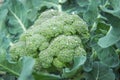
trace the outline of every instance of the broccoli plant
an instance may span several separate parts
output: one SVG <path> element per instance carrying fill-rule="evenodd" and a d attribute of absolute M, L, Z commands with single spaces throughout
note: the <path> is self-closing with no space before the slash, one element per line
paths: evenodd
<path fill-rule="evenodd" d="M 59 12 L 54 10 L 50 10 L 43 12 L 36 21 L 33 26 L 30 27 L 27 31 L 22 34 L 21 35 L 19 41 L 14 44 L 14 45 L 10 47 L 10 52 L 11 58 L 15 61 L 19 60 L 21 57 L 26 56 L 31 56 L 36 60 L 35 69 L 35 70 L 39 70 L 41 71 L 46 70 L 52 67 L 55 67 L 56 70 L 60 71 L 64 68 L 66 67 L 70 67 L 73 63 L 73 61 L 74 57 L 79 56 L 86 56 L 86 52 L 83 45 L 85 42 L 85 41 L 89 39 L 89 35 L 87 26 L 85 22 L 78 16 L 74 14 L 70 14 L 72 15 L 63 12 Z"/>

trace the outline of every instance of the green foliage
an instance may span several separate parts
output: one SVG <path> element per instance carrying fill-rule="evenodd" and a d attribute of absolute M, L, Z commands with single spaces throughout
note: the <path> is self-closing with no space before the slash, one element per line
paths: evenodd
<path fill-rule="evenodd" d="M 120 0 L 1 0 L 0 3 L 0 80 L 17 80 L 15 79 L 24 80 L 81 80 L 120 80 L 120 71 L 119 73 L 120 66 L 119 62 L 120 48 L 119 43 L 120 45 L 120 37 L 119 39 L 120 34 L 119 30 L 120 12 Z M 52 12 L 50 9 L 56 10 Z M 41 62 L 40 58 L 43 60 Z"/>
<path fill-rule="evenodd" d="M 23 60 L 23 67 L 22 71 L 18 80 L 33 80 L 32 74 L 32 70 L 35 63 L 35 60 L 31 57 L 24 57 Z M 27 66 L 27 70 L 26 68 Z M 26 73 L 27 73 L 27 74 L 26 75 Z"/>
<path fill-rule="evenodd" d="M 86 79 L 89 80 L 115 80 L 115 75 L 114 75 L 112 70 L 107 66 L 99 62 L 94 62 L 93 65 L 93 70 L 86 74 Z"/>

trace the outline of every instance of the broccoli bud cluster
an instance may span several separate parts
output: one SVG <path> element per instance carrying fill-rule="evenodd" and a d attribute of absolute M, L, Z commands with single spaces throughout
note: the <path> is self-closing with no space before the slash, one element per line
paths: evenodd
<path fill-rule="evenodd" d="M 21 34 L 19 41 L 14 44 L 14 45 L 10 47 L 10 54 L 12 59 L 15 60 L 15 61 L 24 56 L 31 56 L 36 59 L 36 66 L 42 68 L 49 68 L 52 66 L 56 67 L 57 68 L 61 68 L 65 67 L 72 62 L 75 56 L 87 55 L 83 45 L 84 40 L 88 40 L 89 36 L 88 29 L 86 23 L 78 16 L 74 14 L 75 15 L 71 15 L 63 12 L 59 12 L 54 10 L 49 10 L 44 12 L 43 12 L 35 22 L 33 26 L 32 26 L 25 32 Z"/>

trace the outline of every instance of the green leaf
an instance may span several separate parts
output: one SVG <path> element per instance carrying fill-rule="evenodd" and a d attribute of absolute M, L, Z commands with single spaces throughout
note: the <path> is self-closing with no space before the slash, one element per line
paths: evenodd
<path fill-rule="evenodd" d="M 11 0 L 9 6 L 8 4 L 9 9 L 8 22 L 9 26 L 8 29 L 11 34 L 16 34 L 24 32 L 26 29 L 27 26 L 28 28 L 27 20 L 28 22 L 26 15 L 27 17 L 27 12 L 26 12 L 24 7 L 23 6 L 20 2 L 15 0 L 16 1 L 12 0 Z"/>
<path fill-rule="evenodd" d="M 93 60 L 89 57 L 88 57 L 83 67 L 84 71 L 89 72 L 92 70 L 93 62 Z"/>
<path fill-rule="evenodd" d="M 1 36 L 0 41 L 0 54 L 5 53 L 5 52 L 8 48 L 9 46 L 9 42 L 10 42 L 8 38 L 6 36 L 4 32 L 0 32 L 0 38 Z"/>
<path fill-rule="evenodd" d="M 32 75 L 33 67 L 35 63 L 35 60 L 33 58 L 29 57 L 23 57 L 23 64 L 22 71 L 18 80 L 33 80 Z"/>
<path fill-rule="evenodd" d="M 120 22 L 120 9 L 118 8 L 120 5 L 120 0 L 109 0 L 110 4 L 111 5 L 113 9 L 111 10 L 104 7 L 101 7 L 101 9 L 104 13 L 104 15 L 103 16 L 107 18 L 108 25 L 109 23 L 111 26 L 107 34 L 105 34 L 107 35 L 99 39 L 98 43 L 101 47 L 105 48 L 113 45 L 119 41 L 120 39 L 119 35 L 120 37 L 120 31 L 119 33 L 120 27 L 119 28 Z"/>
<path fill-rule="evenodd" d="M 8 7 L 9 11 L 8 18 L 8 24 L 7 25 L 9 26 L 8 29 L 11 34 L 16 34 L 14 35 L 19 34 L 26 31 L 27 28 L 30 27 L 30 24 L 31 26 L 37 17 L 38 15 L 38 11 L 34 6 L 33 8 L 33 3 L 30 1 L 23 0 L 25 1 L 21 0 L 20 1 L 18 0 L 13 1 L 15 0 L 11 0 L 9 3 Z"/>
<path fill-rule="evenodd" d="M 87 10 L 83 15 L 84 20 L 90 25 L 93 25 L 94 21 L 95 23 L 97 18 L 99 11 L 98 13 L 98 9 L 99 1 L 97 0 L 90 0 L 90 3 Z"/>
<path fill-rule="evenodd" d="M 101 62 L 109 66 L 110 67 L 114 67 L 118 66 L 119 62 L 119 58 L 117 53 L 115 51 L 113 47 L 103 48 L 98 45 L 97 42 L 100 37 L 105 36 L 103 34 L 105 33 L 100 32 L 102 31 L 98 29 L 107 30 L 107 28 L 109 26 L 103 26 L 106 27 L 106 28 L 101 28 L 103 27 L 99 28 L 101 26 L 98 25 L 96 32 L 95 30 L 96 34 L 95 32 L 94 34 L 91 38 L 91 39 L 90 43 L 92 48 L 93 48 L 93 52 L 94 50 L 93 55 L 95 52 L 95 59 L 98 58 L 99 58 L 100 62 Z M 93 56 L 92 58 L 94 59 Z"/>
<path fill-rule="evenodd" d="M 99 39 L 98 44 L 103 48 L 105 48 L 113 45 L 120 40 L 120 36 L 119 38 L 120 34 L 120 26 L 119 28 L 120 22 L 120 18 L 116 16 L 114 16 L 116 15 L 112 13 L 112 12 L 105 9 L 103 9 L 104 13 L 104 15 L 103 16 L 107 18 L 107 22 L 109 23 L 106 23 L 111 25 L 111 26 L 107 34 L 105 34 L 107 35 Z"/>
<path fill-rule="evenodd" d="M 116 46 L 119 50 L 120 48 L 120 42 L 119 40 L 116 44 Z"/>
<path fill-rule="evenodd" d="M 4 32 L 2 31 L 7 32 L 5 25 L 7 15 L 8 11 L 7 9 L 0 9 L 0 32 Z"/>
<path fill-rule="evenodd" d="M 60 75 L 57 75 L 45 73 L 34 73 L 36 72 L 33 73 L 35 80 L 60 80 L 61 79 Z"/>
<path fill-rule="evenodd" d="M 102 6 L 106 6 L 104 5 L 109 4 L 109 0 L 99 0 L 102 2 L 100 3 Z"/>
<path fill-rule="evenodd" d="M 3 53 L 1 54 L 0 55 L 0 66 L 3 70 L 16 76 L 19 76 L 21 71 L 21 66 L 22 68 L 21 64 L 22 65 L 20 61 L 16 63 L 12 63 L 8 62 L 7 58 L 6 60 L 6 55 L 7 54 Z"/>
<path fill-rule="evenodd" d="M 52 8 L 50 7 L 57 8 L 58 8 L 59 1 L 57 0 L 35 0 L 37 1 L 32 0 L 33 6 L 38 9 L 40 10 L 42 7 L 46 6 L 48 8 Z"/>
<path fill-rule="evenodd" d="M 79 5 L 80 6 L 87 6 L 89 2 L 89 0 L 76 0 L 76 1 Z"/>
<path fill-rule="evenodd" d="M 81 5 L 85 2 L 81 2 L 81 4 L 79 0 L 69 0 L 71 1 L 67 1 L 63 4 L 62 5 L 62 11 L 69 13 L 75 14 L 79 14 L 82 18 L 83 13 L 87 10 L 88 5 L 87 1 L 85 5 Z"/>
<path fill-rule="evenodd" d="M 34 22 L 38 16 L 38 10 L 40 10 L 35 7 L 37 7 L 41 4 L 37 5 L 40 0 L 20 0 L 21 4 L 23 5 L 25 10 L 26 10 L 27 16 L 26 15 L 27 19 L 28 19 L 32 22 Z"/>
<path fill-rule="evenodd" d="M 119 64 L 119 56 L 118 55 L 112 47 L 105 48 L 101 48 L 101 47 L 97 45 L 95 46 L 94 47 L 95 51 L 96 50 L 98 58 L 99 58 L 101 62 L 109 66 L 110 67 L 117 67 Z"/>
<path fill-rule="evenodd" d="M 0 77 L 0 80 L 4 80 L 4 79 Z"/>
<path fill-rule="evenodd" d="M 15 80 L 17 78 L 15 76 L 8 74 L 2 76 L 4 80 Z"/>
<path fill-rule="evenodd" d="M 74 76 L 79 69 L 83 67 L 81 66 L 85 63 L 86 59 L 86 56 L 78 56 L 74 58 L 74 64 L 72 69 L 68 68 L 63 69 L 63 74 L 61 75 L 65 78 L 71 77 Z"/>
<path fill-rule="evenodd" d="M 120 9 L 119 6 L 120 8 L 120 0 L 109 0 L 110 4 L 113 8 L 115 10 L 116 9 Z"/>
<path fill-rule="evenodd" d="M 114 74 L 112 69 L 111 69 L 107 66 L 106 65 L 99 62 L 94 62 L 93 66 L 93 70 L 88 73 L 86 73 L 86 77 L 85 75 L 86 80 L 115 80 L 115 74 Z"/>

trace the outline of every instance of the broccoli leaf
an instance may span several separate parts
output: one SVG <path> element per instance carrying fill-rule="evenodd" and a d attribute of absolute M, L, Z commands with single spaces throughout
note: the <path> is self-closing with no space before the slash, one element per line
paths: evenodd
<path fill-rule="evenodd" d="M 76 1 L 79 5 L 80 6 L 87 6 L 89 2 L 89 0 L 76 0 Z"/>
<path fill-rule="evenodd" d="M 83 66 L 84 71 L 89 72 L 92 70 L 93 62 L 92 58 L 88 57 L 84 65 Z"/>
<path fill-rule="evenodd" d="M 8 62 L 7 58 L 6 60 L 6 55 L 7 54 L 4 53 L 0 54 L 0 68 L 1 66 L 2 70 L 6 70 L 5 71 L 10 73 L 16 76 L 19 76 L 20 75 L 21 67 L 22 67 L 21 64 L 22 66 L 21 62 L 13 63 Z"/>
<path fill-rule="evenodd" d="M 112 47 L 104 48 L 99 47 L 101 46 L 95 46 L 94 49 L 96 50 L 98 58 L 100 59 L 100 61 L 110 67 L 115 67 L 119 65 L 119 56 L 118 55 Z"/>
<path fill-rule="evenodd" d="M 24 7 L 19 1 L 15 1 L 11 0 L 10 3 L 9 7 L 8 5 L 9 9 L 9 13 L 8 22 L 9 26 L 8 29 L 11 34 L 16 34 L 24 32 L 26 29 L 27 25 L 28 26 L 27 22 L 28 24 L 27 20 L 28 21 L 26 17 L 27 16 L 27 12 L 25 11 Z"/>
<path fill-rule="evenodd" d="M 3 11 L 0 11 L 0 32 L 3 32 L 4 30 L 4 33 L 7 33 L 7 29 L 6 31 L 5 27 L 6 29 L 5 25 L 5 21 L 7 16 L 8 10 L 6 9 L 0 9 L 1 10 Z"/>
<path fill-rule="evenodd" d="M 0 41 L 0 71 L 2 69 L 4 71 L 12 74 L 16 76 L 19 76 L 21 69 L 21 62 L 14 63 L 8 60 L 9 58 L 8 50 L 10 41 L 9 40 L 5 35 L 5 33 L 4 32 L 0 32 L 0 38 L 1 36 Z M 9 78 L 10 78 L 10 77 L 9 76 Z"/>
<path fill-rule="evenodd" d="M 31 57 L 23 57 L 23 64 L 22 71 L 18 80 L 33 80 L 32 73 L 33 67 L 35 63 L 35 60 Z"/>
<path fill-rule="evenodd" d="M 23 4 L 22 1 L 24 0 L 14 0 L 16 1 L 12 0 L 5 0 L 1 7 L 0 8 L 0 14 L 1 18 L 0 23 L 0 30 L 7 30 L 4 32 L 7 32 L 7 36 L 8 34 L 10 38 L 14 41 L 14 39 L 18 38 L 21 33 L 26 29 L 31 26 L 38 16 L 38 9 L 37 9 L 34 7 L 32 1 L 30 4 L 30 1 L 28 1 Z"/>
<path fill-rule="evenodd" d="M 106 65 L 99 62 L 94 62 L 92 72 L 91 70 L 88 74 L 87 72 L 85 77 L 86 79 L 87 80 L 115 80 L 115 74 L 114 74 L 112 69 L 111 69 L 107 66 Z"/>
<path fill-rule="evenodd" d="M 0 54 L 4 53 L 5 54 L 7 53 L 5 52 L 9 47 L 9 42 L 10 42 L 8 38 L 6 37 L 4 32 L 0 32 L 0 38 L 1 36 L 0 41 Z"/>
<path fill-rule="evenodd" d="M 24 8 L 28 8 L 29 5 L 30 7 L 29 8 L 33 7 L 38 10 L 40 10 L 44 7 L 51 8 L 52 7 L 57 9 L 58 8 L 58 4 L 59 4 L 58 0 L 35 0 L 37 1 L 33 0 L 21 0 L 22 4 L 26 7 Z"/>
<path fill-rule="evenodd" d="M 105 34 L 107 35 L 99 39 L 98 43 L 101 47 L 105 48 L 111 46 L 120 40 L 120 36 L 119 38 L 120 34 L 120 30 L 119 32 L 120 29 L 119 24 L 120 26 L 119 22 L 120 24 L 120 19 L 117 17 L 116 17 L 110 13 L 106 13 L 108 12 L 104 13 L 106 18 L 107 18 L 109 24 L 111 24 L 111 26 L 107 34 Z"/>
<path fill-rule="evenodd" d="M 88 0 L 79 0 L 73 1 L 75 0 L 69 0 L 71 1 L 67 1 L 63 4 L 62 5 L 62 9 L 63 11 L 75 14 L 79 14 L 81 17 L 83 14 L 87 9 L 89 2 Z"/>
<path fill-rule="evenodd" d="M 100 1 L 96 0 L 90 0 L 90 2 L 87 10 L 83 15 L 84 20 L 90 25 L 93 25 L 94 21 L 95 23 L 98 15 L 98 5 Z"/>
<path fill-rule="evenodd" d="M 107 24 L 110 24 L 111 26 L 107 34 L 105 34 L 107 35 L 99 39 L 98 43 L 101 47 L 105 48 L 113 45 L 119 41 L 120 39 L 119 35 L 120 37 L 120 30 L 119 32 L 120 28 L 119 26 L 120 24 L 120 17 L 119 12 L 120 14 L 120 9 L 117 7 L 120 6 L 120 1 L 119 0 L 113 1 L 115 0 L 110 0 L 110 3 L 113 9 L 113 10 L 105 8 L 106 7 L 101 7 L 101 10 L 105 13 L 103 15 L 107 20 L 106 19 Z"/>
<path fill-rule="evenodd" d="M 63 74 L 61 75 L 65 78 L 72 77 L 74 74 L 75 76 L 75 74 L 78 70 L 79 69 L 80 69 L 83 64 L 84 64 L 86 60 L 86 56 L 78 56 L 74 58 L 74 64 L 72 69 L 67 68 L 63 69 Z"/>
<path fill-rule="evenodd" d="M 115 10 L 119 9 L 120 5 L 120 0 L 109 0 L 110 4 L 113 8 Z"/>
<path fill-rule="evenodd" d="M 40 79 L 45 80 L 60 80 L 61 79 L 60 75 L 57 75 L 45 73 L 44 72 L 42 73 L 43 72 L 37 73 L 33 72 L 35 73 L 33 73 L 35 80 L 42 80 Z"/>

